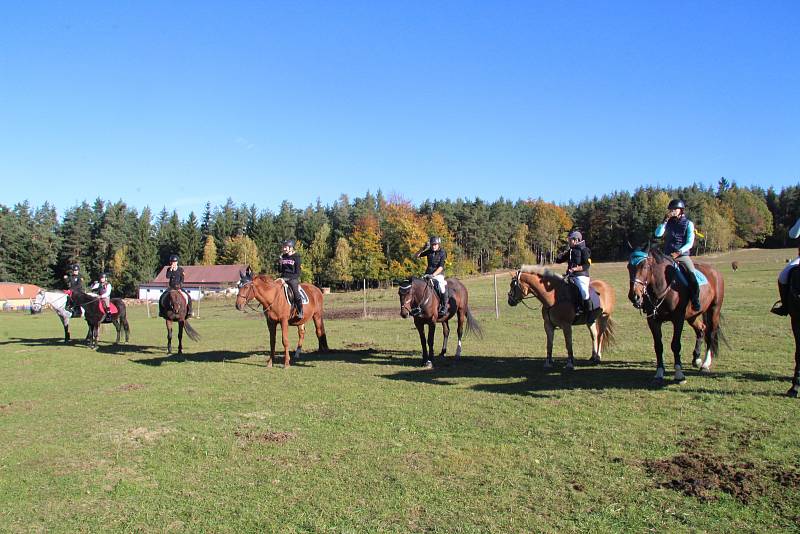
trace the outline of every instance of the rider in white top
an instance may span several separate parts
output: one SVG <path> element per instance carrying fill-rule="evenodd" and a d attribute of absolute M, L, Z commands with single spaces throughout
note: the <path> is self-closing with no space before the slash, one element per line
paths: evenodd
<path fill-rule="evenodd" d="M 799 255 L 792 261 L 786 265 L 779 275 L 778 279 L 778 283 L 781 305 L 777 307 L 773 307 L 772 312 L 778 315 L 784 316 L 788 314 L 787 301 L 788 303 L 789 279 L 789 273 L 793 267 L 800 265 L 800 249 L 798 249 Z M 799 217 L 789 232 L 789 237 L 794 240 L 800 236 L 800 219 Z"/>
<path fill-rule="evenodd" d="M 110 314 L 110 297 L 112 289 L 112 285 L 110 283 L 106 274 L 102 273 L 98 282 L 94 282 L 89 289 L 95 290 L 102 301 L 105 314 L 102 320 L 106 320 Z"/>

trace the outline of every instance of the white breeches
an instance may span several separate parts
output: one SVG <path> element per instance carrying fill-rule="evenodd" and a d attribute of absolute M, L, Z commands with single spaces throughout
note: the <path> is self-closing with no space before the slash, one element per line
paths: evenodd
<path fill-rule="evenodd" d="M 586 276 L 573 276 L 572 278 L 578 287 L 581 294 L 581 298 L 584 300 L 590 299 L 589 294 L 590 277 Z"/>
<path fill-rule="evenodd" d="M 446 290 L 446 285 L 447 283 L 443 274 L 438 275 L 431 277 L 436 280 L 439 284 L 439 288 L 442 294 L 444 294 Z"/>

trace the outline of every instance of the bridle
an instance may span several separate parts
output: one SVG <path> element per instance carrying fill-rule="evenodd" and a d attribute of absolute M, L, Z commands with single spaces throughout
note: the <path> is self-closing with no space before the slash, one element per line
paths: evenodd
<path fill-rule="evenodd" d="M 522 287 L 520 283 L 521 271 L 518 270 L 512 278 L 511 284 L 512 288 L 509 293 L 509 297 L 513 298 L 517 303 L 522 303 L 526 308 L 533 310 L 535 309 L 531 307 L 524 301 L 528 299 L 535 298 L 535 296 L 531 291 L 526 295 L 522 294 Z M 523 295 L 518 299 L 515 294 L 517 290 Z"/>
<path fill-rule="evenodd" d="M 237 298 L 241 297 L 245 299 L 245 306 L 251 310 L 255 312 L 262 313 L 257 306 L 253 306 L 251 302 L 255 297 L 255 290 L 254 283 L 251 281 L 243 285 L 240 289 Z M 263 312 L 265 313 L 271 308 L 275 301 L 265 308 L 259 301 L 259 305 L 263 307 Z M 248 293 L 246 295 L 242 295 L 242 290 L 247 289 Z"/>
<path fill-rule="evenodd" d="M 661 295 L 655 296 L 651 295 L 649 278 L 652 278 L 652 263 L 649 257 L 642 260 L 642 263 L 646 263 L 648 266 L 648 280 L 642 280 L 636 276 L 632 277 L 632 280 L 634 288 L 638 285 L 642 285 L 642 293 L 645 298 L 652 309 L 651 313 L 646 314 L 647 318 L 655 317 L 658 313 L 659 309 L 666 299 L 666 296 L 670 289 L 670 284 L 667 284 L 665 289 Z M 644 313 L 643 307 L 639 308 L 640 313 Z"/>
<path fill-rule="evenodd" d="M 409 301 L 409 307 L 401 303 L 401 312 L 405 309 L 413 318 L 421 314 L 423 307 L 427 304 L 431 297 L 431 291 L 430 284 L 426 281 L 423 280 L 425 287 L 423 300 L 415 307 L 412 306 L 414 302 L 413 287 L 413 279 L 408 281 L 408 283 L 400 286 L 399 291 L 399 295 L 403 296 L 411 292 L 411 298 Z"/>

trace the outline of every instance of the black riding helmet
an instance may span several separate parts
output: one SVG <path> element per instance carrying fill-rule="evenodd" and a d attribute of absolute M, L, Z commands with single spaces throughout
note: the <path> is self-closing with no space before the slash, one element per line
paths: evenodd
<path fill-rule="evenodd" d="M 429 241 L 430 245 L 438 244 L 441 245 L 441 238 L 437 236 L 432 236 Z"/>
<path fill-rule="evenodd" d="M 668 205 L 668 210 L 679 209 L 685 210 L 685 204 L 683 200 L 679 199 L 672 199 Z"/>
<path fill-rule="evenodd" d="M 170 263 L 179 261 L 179 256 L 176 254 L 172 254 L 171 256 L 170 254 L 169 261 Z"/>
<path fill-rule="evenodd" d="M 283 241 L 282 246 L 287 246 L 291 248 L 295 248 L 295 240 L 293 239 L 287 239 Z"/>
<path fill-rule="evenodd" d="M 74 272 L 75 271 L 80 271 L 80 267 L 79 264 L 75 263 L 70 266 L 70 270 Z"/>

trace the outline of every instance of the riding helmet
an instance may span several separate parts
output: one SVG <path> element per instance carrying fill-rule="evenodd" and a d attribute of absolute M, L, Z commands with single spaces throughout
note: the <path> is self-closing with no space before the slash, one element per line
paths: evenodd
<path fill-rule="evenodd" d="M 179 261 L 179 258 L 177 254 L 171 254 L 169 258 L 169 262 L 175 262 Z"/>
<path fill-rule="evenodd" d="M 568 235 L 568 239 L 575 239 L 579 241 L 583 240 L 582 239 L 582 235 L 581 232 L 577 231 L 573 231 Z"/>
<path fill-rule="evenodd" d="M 75 263 L 76 264 L 72 264 L 70 268 L 73 271 L 79 271 L 80 269 L 80 268 L 79 264 Z"/>
<path fill-rule="evenodd" d="M 283 246 L 287 246 L 291 248 L 295 248 L 295 240 L 293 239 L 287 239 L 283 241 Z"/>
<path fill-rule="evenodd" d="M 99 277 L 100 280 L 106 279 L 106 281 L 109 277 L 110 276 L 106 273 L 101 273 Z"/>
<path fill-rule="evenodd" d="M 441 245 L 441 238 L 437 236 L 432 236 L 429 241 L 431 246 L 435 244 L 437 244 Z"/>
<path fill-rule="evenodd" d="M 668 205 L 668 210 L 678 209 L 682 209 L 685 210 L 685 204 L 683 200 L 679 199 L 672 199 Z"/>

